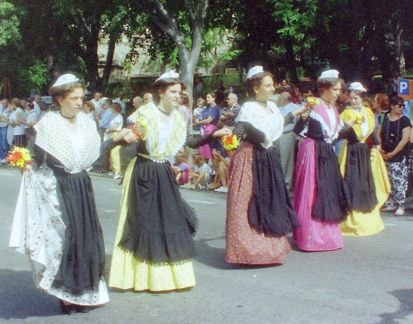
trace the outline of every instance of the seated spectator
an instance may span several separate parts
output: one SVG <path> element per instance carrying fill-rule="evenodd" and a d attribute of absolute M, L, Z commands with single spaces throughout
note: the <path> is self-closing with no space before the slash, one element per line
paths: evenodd
<path fill-rule="evenodd" d="M 173 166 L 173 170 L 175 173 L 176 182 L 180 185 L 186 185 L 189 181 L 189 177 L 190 167 L 188 163 L 186 162 L 185 155 L 184 153 L 179 153 L 175 158 L 175 165 Z"/>
<path fill-rule="evenodd" d="M 227 187 L 229 175 L 228 170 L 230 159 L 227 157 L 226 159 L 215 147 L 212 151 L 213 158 L 212 161 L 214 172 L 214 182 L 208 185 L 208 189 L 213 190 L 219 192 L 228 192 L 228 187 Z"/>
<path fill-rule="evenodd" d="M 207 189 L 208 184 L 210 180 L 212 174 L 212 170 L 210 166 L 207 164 L 202 156 L 198 154 L 192 156 L 194 166 L 193 167 L 193 171 L 190 171 L 190 184 L 189 186 L 185 186 L 186 188 L 197 189 Z"/>

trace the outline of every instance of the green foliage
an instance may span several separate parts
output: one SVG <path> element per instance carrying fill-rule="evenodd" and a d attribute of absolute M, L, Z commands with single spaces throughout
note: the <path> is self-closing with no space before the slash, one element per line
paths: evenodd
<path fill-rule="evenodd" d="M 47 84 L 48 78 L 48 70 L 46 64 L 40 61 L 35 61 L 32 66 L 31 65 L 28 69 L 27 75 L 28 79 L 31 84 L 30 88 L 41 89 Z"/>
<path fill-rule="evenodd" d="M 19 19 L 17 15 L 17 11 L 14 5 L 8 1 L 0 0 L 0 47 L 3 47 L 9 43 L 14 43 L 20 40 L 21 38 L 19 31 Z"/>

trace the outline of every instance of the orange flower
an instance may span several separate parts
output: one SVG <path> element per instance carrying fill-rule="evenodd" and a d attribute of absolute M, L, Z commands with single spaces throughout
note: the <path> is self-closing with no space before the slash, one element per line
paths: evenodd
<path fill-rule="evenodd" d="M 27 165 L 31 164 L 31 157 L 30 152 L 28 149 L 19 147 L 15 147 L 9 154 L 6 158 L 8 165 L 15 167 L 23 168 Z"/>
<path fill-rule="evenodd" d="M 223 147 L 226 151 L 230 151 L 234 150 L 239 146 L 239 142 L 237 137 L 234 135 L 230 136 L 228 135 L 224 135 L 221 140 Z"/>
<path fill-rule="evenodd" d="M 132 131 L 137 139 L 140 139 L 142 136 L 142 132 L 138 131 L 138 128 L 137 130 L 136 125 L 133 125 L 131 128 Z"/>

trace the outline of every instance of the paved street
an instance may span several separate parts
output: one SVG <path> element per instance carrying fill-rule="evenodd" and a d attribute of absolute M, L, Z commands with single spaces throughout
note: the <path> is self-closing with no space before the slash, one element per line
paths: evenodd
<path fill-rule="evenodd" d="M 49 323 L 168 323 L 413 323 L 413 214 L 397 218 L 389 214 L 383 217 L 387 228 L 380 234 L 372 237 L 346 238 L 344 249 L 335 252 L 309 253 L 293 251 L 284 265 L 267 267 L 239 267 L 226 264 L 224 260 L 225 236 L 225 194 L 182 190 L 182 194 L 195 209 L 200 220 L 200 228 L 196 240 L 198 255 L 193 261 L 198 285 L 187 292 L 157 294 L 110 291 L 110 304 L 85 314 L 61 315 L 57 299 L 35 289 L 32 281 L 30 267 L 26 257 L 12 251 L 7 246 L 20 179 L 18 171 L 0 166 L 0 322 Z M 107 177 L 92 176 L 99 214 L 104 231 L 108 263 L 111 257 L 117 221 L 120 189 L 115 180 Z"/>

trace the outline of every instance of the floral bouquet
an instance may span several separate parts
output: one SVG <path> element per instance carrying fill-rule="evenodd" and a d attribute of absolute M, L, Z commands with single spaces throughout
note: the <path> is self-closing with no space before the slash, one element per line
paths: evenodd
<path fill-rule="evenodd" d="M 239 141 L 236 135 L 225 135 L 221 138 L 221 142 L 223 147 L 226 151 L 232 151 L 238 148 L 239 144 Z"/>
<path fill-rule="evenodd" d="M 306 110 L 307 110 L 311 111 L 314 107 L 317 103 L 318 105 L 318 99 L 314 97 L 307 97 L 304 102 Z"/>
<path fill-rule="evenodd" d="M 11 150 L 6 158 L 6 160 L 7 164 L 13 167 L 21 168 L 25 168 L 27 165 L 31 165 L 32 162 L 30 152 L 27 148 L 18 147 L 14 147 L 12 151 Z"/>
<path fill-rule="evenodd" d="M 142 132 L 137 129 L 136 124 L 135 124 L 130 127 L 133 133 L 137 139 L 140 139 L 142 136 Z"/>

